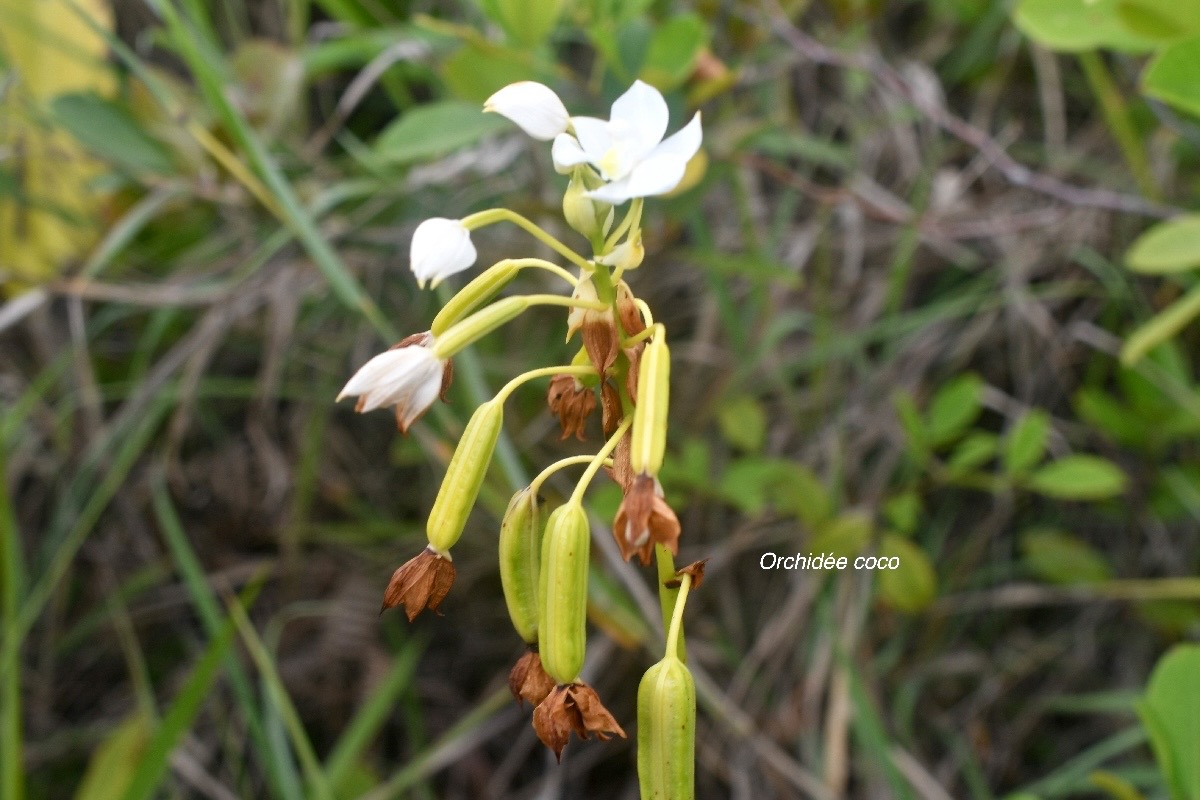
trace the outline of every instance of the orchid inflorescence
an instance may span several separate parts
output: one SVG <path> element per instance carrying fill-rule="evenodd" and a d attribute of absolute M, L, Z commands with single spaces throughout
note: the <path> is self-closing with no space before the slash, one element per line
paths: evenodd
<path fill-rule="evenodd" d="M 679 185 L 702 140 L 699 112 L 680 131 L 666 138 L 668 107 L 659 91 L 639 80 L 613 103 L 610 120 L 569 115 L 557 93 L 540 83 L 518 82 L 496 92 L 483 107 L 510 119 L 536 140 L 551 141 L 555 170 L 570 178 L 562 203 L 567 224 L 590 241 L 592 253 L 587 259 L 526 218 L 502 207 L 454 220 L 437 217 L 420 223 L 411 240 L 411 268 L 421 286 L 433 286 L 476 263 L 471 231 L 501 221 L 517 224 L 576 268 L 576 272 L 541 258 L 505 259 L 482 271 L 447 302 L 426 331 L 412 335 L 367 362 L 348 382 L 338 397 L 356 396 L 358 412 L 393 406 L 399 429 L 405 432 L 451 385 L 453 355 L 535 305 L 553 305 L 567 308 L 567 339 L 580 332 L 583 345 L 571 364 L 534 369 L 516 377 L 472 413 L 450 462 L 427 523 L 428 548 L 395 571 L 384 595 L 384 610 L 401 605 L 410 621 L 427 608 L 437 610 L 455 579 L 451 554 L 476 500 L 500 434 L 505 399 L 524 382 L 550 377 L 548 404 L 566 436 L 586 437 L 587 422 L 599 404 L 605 441 L 594 455 L 572 456 L 550 465 L 512 498 L 500 527 L 500 574 L 510 618 L 529 649 L 509 674 L 514 697 L 534 704 L 533 723 L 540 739 L 560 757 L 572 730 L 579 738 L 625 736 L 624 730 L 580 676 L 584 664 L 590 525 L 581 500 L 602 466 L 624 491 L 612 530 L 623 558 L 656 563 L 663 615 L 669 629 L 666 657 L 648 671 L 639 689 L 639 771 L 644 797 L 691 798 L 695 707 L 694 685 L 683 660 L 682 611 L 688 587 L 698 585 L 701 567 L 674 570 L 681 527 L 657 480 L 665 450 L 670 362 L 665 330 L 622 278 L 644 261 L 641 224 L 644 197 L 666 194 Z M 524 269 L 546 270 L 571 286 L 571 293 L 497 296 Z M 538 490 L 551 474 L 575 465 L 587 465 L 570 498 L 546 517 Z M 631 202 L 620 223 L 614 225 L 618 206 Z"/>

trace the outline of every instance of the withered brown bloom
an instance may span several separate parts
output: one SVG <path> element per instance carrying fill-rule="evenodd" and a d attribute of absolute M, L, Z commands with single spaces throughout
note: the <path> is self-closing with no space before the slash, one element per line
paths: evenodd
<path fill-rule="evenodd" d="M 677 554 L 681 528 L 677 517 L 664 498 L 661 486 L 655 477 L 643 474 L 637 476 L 627 490 L 614 520 L 613 532 L 623 557 L 627 562 L 636 552 L 642 564 L 649 564 L 652 556 L 655 543 L 663 544 L 672 554 Z"/>
<path fill-rule="evenodd" d="M 605 469 L 609 476 L 621 487 L 623 492 L 627 492 L 632 484 L 634 477 L 631 461 L 631 442 L 628 432 L 619 441 L 614 449 L 612 457 L 614 466 Z"/>
<path fill-rule="evenodd" d="M 641 358 L 642 354 L 646 347 L 646 341 L 641 341 L 632 347 L 624 349 L 624 353 L 629 361 L 629 367 L 626 376 L 626 389 L 632 401 L 636 404 L 638 395 L 638 386 Z"/>
<path fill-rule="evenodd" d="M 577 330 L 581 330 L 584 347 L 592 364 L 602 376 L 613 366 L 620 351 L 620 339 L 612 309 L 600 310 L 575 306 L 568 314 L 568 324 L 567 339 L 571 338 Z M 573 297 L 580 300 L 597 301 L 596 291 L 591 279 L 584 279 L 577 284 Z"/>
<path fill-rule="evenodd" d="M 428 547 L 417 556 L 407 562 L 395 571 L 385 591 L 381 612 L 403 604 L 407 618 L 411 622 L 426 608 L 436 612 L 454 582 L 456 571 L 448 553 L 443 555 Z"/>
<path fill-rule="evenodd" d="M 646 327 L 641 311 L 636 305 L 634 296 L 626 283 L 622 281 L 617 284 L 616 291 L 616 309 L 625 337 L 632 337 L 644 331 Z"/>
<path fill-rule="evenodd" d="M 551 380 L 547 395 L 547 401 L 551 412 L 558 416 L 562 433 L 560 439 L 565 439 L 573 434 L 581 441 L 585 440 L 586 421 L 596 408 L 595 391 L 581 384 L 573 375 L 556 375 Z"/>
<path fill-rule="evenodd" d="M 539 705 L 555 687 L 554 680 L 544 671 L 536 645 L 532 645 L 513 667 L 509 676 L 509 688 L 517 702 L 522 705 L 526 700 L 535 706 Z"/>
<path fill-rule="evenodd" d="M 619 426 L 623 416 L 623 411 L 618 391 L 609 381 L 604 381 L 601 386 L 602 414 L 602 426 L 605 437 L 613 435 Z"/>
<path fill-rule="evenodd" d="M 595 691 L 584 682 L 556 686 L 536 708 L 533 715 L 533 726 L 540 740 L 555 753 L 557 759 L 561 760 L 561 754 L 572 731 L 581 739 L 587 739 L 592 734 L 603 740 L 615 736 L 626 737 L 625 732 L 603 705 Z"/>
<path fill-rule="evenodd" d="M 687 565 L 677 570 L 675 574 L 676 578 L 674 580 L 666 581 L 664 585 L 668 588 L 678 588 L 681 584 L 681 578 L 685 575 L 691 576 L 691 589 L 698 589 L 703 582 L 706 564 L 709 559 L 705 558 Z"/>

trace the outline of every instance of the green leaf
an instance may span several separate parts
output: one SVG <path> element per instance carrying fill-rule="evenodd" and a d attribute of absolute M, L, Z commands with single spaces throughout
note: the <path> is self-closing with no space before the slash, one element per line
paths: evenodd
<path fill-rule="evenodd" d="M 540 44 L 553 29 L 563 11 L 565 4 L 564 0 L 490 0 L 497 19 L 512 41 L 530 47 Z"/>
<path fill-rule="evenodd" d="M 883 507 L 883 518 L 900 533 L 910 535 L 915 531 L 922 509 L 922 501 L 920 495 L 914 491 L 906 491 L 887 500 Z"/>
<path fill-rule="evenodd" d="M 1137 362 L 1151 350 L 1175 336 L 1190 322 L 1200 314 L 1200 284 L 1191 289 L 1181 298 L 1173 303 L 1131 334 L 1122 349 L 1120 356 L 1122 363 L 1128 366 Z"/>
<path fill-rule="evenodd" d="M 878 554 L 880 558 L 895 558 L 899 560 L 896 569 L 880 570 L 878 584 L 879 597 L 886 604 L 904 613 L 915 613 L 928 606 L 937 594 L 937 579 L 935 571 L 926 553 L 912 541 L 895 534 L 887 534 L 881 540 Z"/>
<path fill-rule="evenodd" d="M 975 470 L 994 458 L 998 451 L 998 437 L 992 433 L 980 431 L 976 431 L 969 434 L 961 443 L 956 446 L 947 463 L 948 470 L 953 474 L 960 475 Z"/>
<path fill-rule="evenodd" d="M 1044 454 L 1050 427 L 1050 418 L 1044 411 L 1032 410 L 1021 417 L 1007 435 L 1004 442 L 1003 461 L 1005 471 L 1010 474 L 1019 474 L 1030 470 L 1040 462 Z"/>
<path fill-rule="evenodd" d="M 1200 0 L 1118 0 L 1117 13 L 1120 20 L 1128 30 L 1139 36 L 1158 41 L 1171 41 L 1187 37 L 1200 31 Z"/>
<path fill-rule="evenodd" d="M 708 26 L 702 18 L 692 12 L 673 17 L 658 27 L 651 40 L 641 69 L 640 78 L 664 91 L 672 90 L 685 82 L 692 72 L 697 60 L 708 43 L 709 37 Z"/>
<path fill-rule="evenodd" d="M 935 448 L 949 443 L 964 433 L 978 417 L 982 409 L 981 400 L 984 383 L 978 376 L 969 374 L 957 377 L 946 384 L 935 394 L 928 409 L 926 427 L 929 443 Z"/>
<path fill-rule="evenodd" d="M 98 157 L 137 174 L 151 173 L 168 174 L 173 170 L 171 159 L 161 144 L 149 136 L 126 109 L 93 93 L 82 92 L 59 95 L 51 102 L 51 112 L 58 123 L 87 149 Z"/>
<path fill-rule="evenodd" d="M 1200 36 L 1173 44 L 1160 51 L 1145 70 L 1142 77 L 1142 89 L 1147 95 L 1159 99 L 1195 116 L 1200 116 Z"/>
<path fill-rule="evenodd" d="M 513 128 L 509 121 L 495 114 L 486 114 L 477 105 L 455 101 L 441 101 L 414 108 L 385 129 L 377 139 L 375 146 L 378 156 L 395 163 L 406 163 L 433 158 L 474 143 L 486 135 Z"/>
<path fill-rule="evenodd" d="M 149 737 L 149 724 L 141 713 L 132 716 L 121 723 L 99 743 L 89 760 L 87 769 L 74 796 L 74 800 L 110 800 L 115 797 L 121 797 L 130 784 L 139 763 L 144 757 Z"/>
<path fill-rule="evenodd" d="M 728 443 L 741 450 L 748 452 L 758 452 L 762 450 L 765 441 L 767 425 L 766 413 L 757 399 L 749 395 L 742 395 L 726 401 L 722 404 L 718 414 L 718 421 L 721 432 Z"/>
<path fill-rule="evenodd" d="M 1166 274 L 1184 271 L 1200 266 L 1200 214 L 1190 214 L 1157 224 L 1146 231 L 1137 239 L 1126 254 L 1126 261 L 1132 270 L 1145 274 Z M 1200 71 L 1196 78 L 1200 81 Z M 1196 55 L 1200 59 L 1200 50 Z"/>
<path fill-rule="evenodd" d="M 892 398 L 893 405 L 906 436 L 910 454 L 920 460 L 924 460 L 928 455 L 927 435 L 925 425 L 911 395 L 903 391 L 897 391 Z"/>
<path fill-rule="evenodd" d="M 1111 567 L 1101 554 L 1085 542 L 1069 533 L 1047 528 L 1035 528 L 1024 533 L 1020 540 L 1020 547 L 1026 567 L 1041 580 L 1056 585 L 1083 585 L 1099 583 L 1109 580 L 1112 575 Z"/>
<path fill-rule="evenodd" d="M 1083 52 L 1101 47 L 1130 52 L 1145 52 L 1154 48 L 1156 42 L 1131 32 L 1117 15 L 1117 0 L 1020 0 L 1013 19 L 1024 34 L 1050 49 L 1065 52 Z"/>
<path fill-rule="evenodd" d="M 1132 409 L 1112 398 L 1108 391 L 1099 388 L 1085 387 L 1077 392 L 1074 399 L 1075 410 L 1078 416 L 1089 425 L 1097 429 L 1121 444 L 1136 446 L 1144 445 L 1149 439 L 1148 429 L 1142 419 Z"/>
<path fill-rule="evenodd" d="M 1151 747 L 1168 787 L 1172 800 L 1200 800 L 1200 693 L 1197 689 L 1197 678 L 1200 674 L 1200 645 L 1177 645 L 1162 658 L 1152 673 L 1145 695 L 1138 705 L 1138 713 L 1150 736 Z"/>
<path fill-rule="evenodd" d="M 850 511 L 823 525 L 817 532 L 810 543 L 810 551 L 815 554 L 827 553 L 837 557 L 853 558 L 864 550 L 870 539 L 873 529 L 871 519 L 866 513 L 859 511 Z"/>
<path fill-rule="evenodd" d="M 524 80 L 537 80 L 544 83 L 551 83 L 552 77 L 532 66 L 515 51 L 494 47 L 485 50 L 469 42 L 444 61 L 441 68 L 441 75 L 451 93 L 462 100 L 480 104 L 497 91 L 507 85 Z"/>
<path fill-rule="evenodd" d="M 1052 498 L 1066 500 L 1096 500 L 1110 498 L 1120 494 L 1125 490 L 1126 477 L 1117 466 L 1100 457 L 1088 455 L 1073 455 L 1050 463 L 1035 471 L 1028 479 L 1028 488 Z"/>
<path fill-rule="evenodd" d="M 723 474 L 718 484 L 718 495 L 731 505 L 750 515 L 761 514 L 769 504 L 774 504 L 781 496 L 786 503 L 795 502 L 794 498 L 786 493 L 787 485 L 797 480 L 799 475 L 797 465 L 787 460 L 771 458 L 744 457 L 733 461 Z"/>
<path fill-rule="evenodd" d="M 786 473 L 781 474 L 782 479 L 770 491 L 770 501 L 780 513 L 793 513 L 808 528 L 813 529 L 828 519 L 832 512 L 833 504 L 828 492 L 821 480 L 807 467 L 796 463 L 789 463 Z"/>

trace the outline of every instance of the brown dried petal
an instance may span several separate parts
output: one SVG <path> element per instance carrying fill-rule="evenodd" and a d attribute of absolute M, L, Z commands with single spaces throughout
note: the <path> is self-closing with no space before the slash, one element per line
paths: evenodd
<path fill-rule="evenodd" d="M 596 405 L 595 394 L 593 390 L 582 385 L 572 375 L 558 375 L 552 378 L 547 396 L 548 405 L 551 411 L 558 416 L 562 431 L 561 440 L 573 434 L 581 441 L 585 440 L 586 419 L 594 412 Z"/>
<path fill-rule="evenodd" d="M 585 315 L 582 326 L 582 338 L 584 346 L 593 365 L 602 376 L 607 373 L 614 363 L 620 350 L 618 334 L 610 313 L 606 312 L 593 312 Z"/>
<path fill-rule="evenodd" d="M 692 589 L 699 588 L 703 582 L 706 564 L 709 559 L 705 558 L 687 565 L 677 570 L 676 573 L 677 579 L 665 582 L 666 588 L 678 588 L 681 584 L 680 578 L 685 575 L 689 575 L 692 579 L 691 584 Z"/>
<path fill-rule="evenodd" d="M 428 347 L 433 341 L 433 334 L 429 331 L 411 334 L 393 345 L 388 350 L 400 349 L 405 347 L 414 346 Z"/>
<path fill-rule="evenodd" d="M 636 405 L 638 394 L 637 395 L 640 366 L 640 362 L 642 354 L 646 346 L 646 342 L 643 341 L 630 348 L 624 350 L 626 356 L 629 361 L 629 367 L 626 378 L 626 388 L 632 402 Z"/>
<path fill-rule="evenodd" d="M 601 385 L 602 415 L 602 424 L 604 435 L 608 437 L 614 434 L 620 423 L 623 416 L 623 412 L 618 391 L 610 382 L 604 381 Z"/>
<path fill-rule="evenodd" d="M 454 368 L 452 359 L 446 359 L 443 369 L 442 381 L 439 390 L 439 399 L 447 403 L 447 394 L 453 380 Z"/>
<path fill-rule="evenodd" d="M 385 591 L 381 612 L 403 604 L 407 618 L 411 623 L 426 607 L 436 612 L 454 582 L 456 570 L 449 557 L 435 552 L 430 548 L 426 548 L 417 556 L 404 564 L 395 571 Z"/>
<path fill-rule="evenodd" d="M 509 687 L 515 699 L 522 705 L 525 700 L 535 706 L 539 705 L 555 687 L 554 681 L 544 670 L 538 653 L 535 647 L 531 647 L 516 663 L 510 672 Z"/>
<path fill-rule="evenodd" d="M 678 519 L 663 497 L 661 488 L 656 479 L 649 475 L 643 474 L 636 477 L 625 495 L 614 520 L 613 532 L 623 558 L 627 561 L 636 553 L 643 565 L 650 563 L 655 543 L 663 544 L 672 554 L 677 554 L 681 528 Z"/>
<path fill-rule="evenodd" d="M 636 306 L 633 295 L 627 284 L 621 280 L 616 287 L 616 308 L 623 331 L 626 337 L 632 337 L 645 330 L 646 326 L 641 312 Z"/>
<path fill-rule="evenodd" d="M 561 753 L 573 730 L 580 739 L 586 739 L 593 734 L 602 739 L 618 736 L 625 738 L 626 734 L 608 710 L 604 707 L 595 691 L 585 683 L 573 683 L 555 687 L 534 711 L 533 726 L 540 740 L 555 753 L 557 759 L 561 760 Z"/>
<path fill-rule="evenodd" d="M 627 492 L 632 484 L 634 477 L 631 461 L 631 441 L 630 436 L 627 432 L 618 442 L 613 452 L 613 467 L 607 469 L 609 476 L 621 487 L 623 492 Z"/>

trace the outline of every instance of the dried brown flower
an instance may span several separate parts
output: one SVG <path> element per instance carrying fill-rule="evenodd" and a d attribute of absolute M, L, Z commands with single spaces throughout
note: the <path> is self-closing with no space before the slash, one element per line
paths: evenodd
<path fill-rule="evenodd" d="M 417 556 L 407 562 L 395 571 L 385 591 L 381 612 L 403 604 L 407 618 L 411 622 L 426 608 L 436 612 L 454 582 L 456 571 L 448 553 L 441 554 L 428 547 Z"/>
<path fill-rule="evenodd" d="M 578 682 L 555 687 L 534 711 L 533 726 L 540 740 L 561 760 L 561 754 L 572 731 L 581 739 L 587 739 L 592 734 L 603 740 L 615 735 L 625 738 L 625 732 L 603 705 L 595 691 L 588 684 Z"/>
<path fill-rule="evenodd" d="M 626 492 L 613 524 L 613 532 L 623 557 L 627 562 L 636 552 L 642 564 L 649 564 L 652 556 L 655 543 L 663 544 L 672 554 L 677 554 L 681 528 L 677 517 L 664 498 L 662 488 L 657 479 L 649 475 L 643 474 L 636 477 Z"/>
<path fill-rule="evenodd" d="M 525 700 L 535 706 L 539 705 L 555 687 L 554 681 L 543 669 L 536 645 L 532 645 L 527 651 L 514 665 L 509 676 L 509 687 L 515 699 L 522 705 Z"/>
<path fill-rule="evenodd" d="M 646 349 L 646 341 L 641 341 L 632 347 L 623 349 L 629 362 L 629 366 L 626 377 L 626 388 L 632 402 L 636 404 L 638 395 L 638 385 L 642 352 Z"/>
<path fill-rule="evenodd" d="M 604 381 L 601 386 L 602 414 L 602 426 L 605 437 L 611 436 L 619 426 L 623 416 L 623 411 L 618 391 L 609 381 Z"/>
<path fill-rule="evenodd" d="M 631 461 L 631 438 L 627 432 L 617 444 L 613 452 L 613 466 L 605 469 L 610 477 L 622 488 L 623 492 L 627 492 L 632 484 L 634 477 Z"/>
<path fill-rule="evenodd" d="M 595 392 L 578 381 L 573 375 L 556 375 L 551 380 L 547 395 L 547 401 L 551 412 L 558 416 L 562 432 L 561 439 L 565 439 L 573 434 L 581 441 L 585 440 L 586 421 L 596 408 Z"/>
<path fill-rule="evenodd" d="M 698 589 L 703 582 L 707 558 L 686 565 L 676 571 L 676 579 L 664 582 L 664 585 L 668 588 L 678 588 L 681 584 L 681 577 L 688 574 L 692 578 L 691 589 Z"/>
<path fill-rule="evenodd" d="M 644 331 L 646 327 L 641 311 L 636 305 L 634 296 L 625 281 L 620 281 L 616 287 L 616 309 L 625 337 L 632 337 Z"/>

